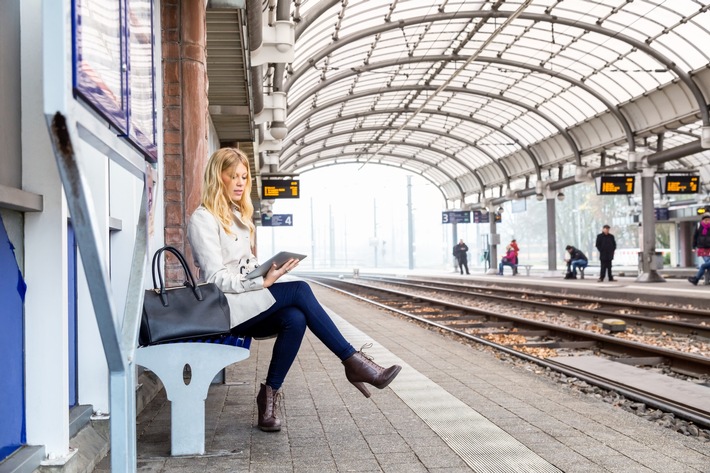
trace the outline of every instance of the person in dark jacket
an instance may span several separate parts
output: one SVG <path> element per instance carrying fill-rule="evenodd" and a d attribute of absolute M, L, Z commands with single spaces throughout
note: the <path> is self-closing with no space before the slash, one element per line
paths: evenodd
<path fill-rule="evenodd" d="M 585 254 L 580 250 L 571 245 L 567 245 L 565 250 L 569 253 L 569 257 L 570 258 L 566 259 L 567 263 L 567 274 L 566 278 L 573 279 L 577 279 L 577 268 L 586 268 L 588 264 L 588 260 Z"/>
<path fill-rule="evenodd" d="M 467 258 L 468 246 L 464 243 L 463 239 L 460 239 L 459 243 L 453 247 L 453 254 L 456 258 L 459 268 L 461 274 L 463 274 L 463 270 L 465 269 L 467 275 L 470 274 L 467 263 Z"/>
<path fill-rule="evenodd" d="M 615 281 L 611 271 L 614 254 L 616 247 L 615 237 L 610 232 L 610 225 L 604 225 L 601 233 L 597 235 L 595 247 L 599 250 L 601 267 L 598 282 L 602 282 L 604 280 L 605 274 L 608 274 L 608 279 L 610 282 Z"/>
<path fill-rule="evenodd" d="M 698 257 L 702 258 L 703 262 L 700 266 L 696 275 L 688 278 L 688 281 L 695 285 L 702 279 L 706 270 L 710 269 L 710 214 L 704 214 L 694 233 L 692 243 L 692 247 Z"/>

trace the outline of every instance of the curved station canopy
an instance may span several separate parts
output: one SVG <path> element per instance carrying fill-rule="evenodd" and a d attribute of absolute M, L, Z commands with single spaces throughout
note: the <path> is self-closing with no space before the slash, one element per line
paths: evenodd
<path fill-rule="evenodd" d="M 710 93 L 710 2 L 694 0 L 507 0 L 492 1 L 362 0 L 281 0 L 263 5 L 264 25 L 290 21 L 295 40 L 292 61 L 258 65 L 265 99 L 285 98 L 285 114 L 263 122 L 261 130 L 262 157 L 272 173 L 294 174 L 325 166 L 344 163 L 377 164 L 398 167 L 421 175 L 438 186 L 451 205 L 473 207 L 528 196 L 590 179 L 603 171 L 635 172 L 643 169 L 699 171 L 702 184 L 710 187 L 710 127 L 707 104 Z"/>

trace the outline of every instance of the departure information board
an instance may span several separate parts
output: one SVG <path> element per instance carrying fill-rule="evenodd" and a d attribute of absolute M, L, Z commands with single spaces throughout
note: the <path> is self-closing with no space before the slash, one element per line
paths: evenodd
<path fill-rule="evenodd" d="M 474 223 L 490 223 L 490 218 L 491 212 L 484 213 L 479 210 L 475 210 L 473 213 L 473 219 Z M 493 213 L 494 217 L 496 223 L 502 223 L 502 218 L 501 214 Z"/>
<path fill-rule="evenodd" d="M 672 174 L 661 177 L 662 187 L 664 194 L 694 194 L 698 192 L 699 184 L 699 175 L 683 174 L 676 175 Z"/>
<path fill-rule="evenodd" d="M 602 175 L 596 179 L 596 189 L 598 195 L 614 195 L 633 194 L 634 192 L 635 177 L 632 175 Z"/>
<path fill-rule="evenodd" d="M 262 179 L 262 199 L 296 198 L 300 198 L 300 181 L 296 180 Z"/>

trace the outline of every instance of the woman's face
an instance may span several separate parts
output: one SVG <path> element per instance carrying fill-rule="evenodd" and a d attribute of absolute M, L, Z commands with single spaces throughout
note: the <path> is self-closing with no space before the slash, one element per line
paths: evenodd
<path fill-rule="evenodd" d="M 232 202 L 236 203 L 240 201 L 247 185 L 248 170 L 241 162 L 236 165 L 226 169 L 221 173 L 221 178 L 225 188 L 226 195 Z"/>

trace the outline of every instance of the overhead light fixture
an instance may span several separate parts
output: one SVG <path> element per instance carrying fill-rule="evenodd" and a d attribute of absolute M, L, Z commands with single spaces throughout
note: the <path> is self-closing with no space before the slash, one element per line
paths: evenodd
<path fill-rule="evenodd" d="M 504 212 L 504 208 L 501 206 L 499 206 L 497 210 L 498 215 L 499 214 L 502 214 Z"/>
<path fill-rule="evenodd" d="M 281 140 L 285 139 L 288 133 L 288 128 L 284 122 L 279 122 L 275 121 L 271 123 L 270 131 L 272 137 L 277 140 Z"/>
<path fill-rule="evenodd" d="M 544 198 L 545 197 L 541 194 L 536 194 L 536 198 L 538 201 L 542 201 Z"/>
<path fill-rule="evenodd" d="M 565 200 L 565 194 L 563 192 L 559 192 L 557 195 L 557 200 L 561 202 Z"/>

